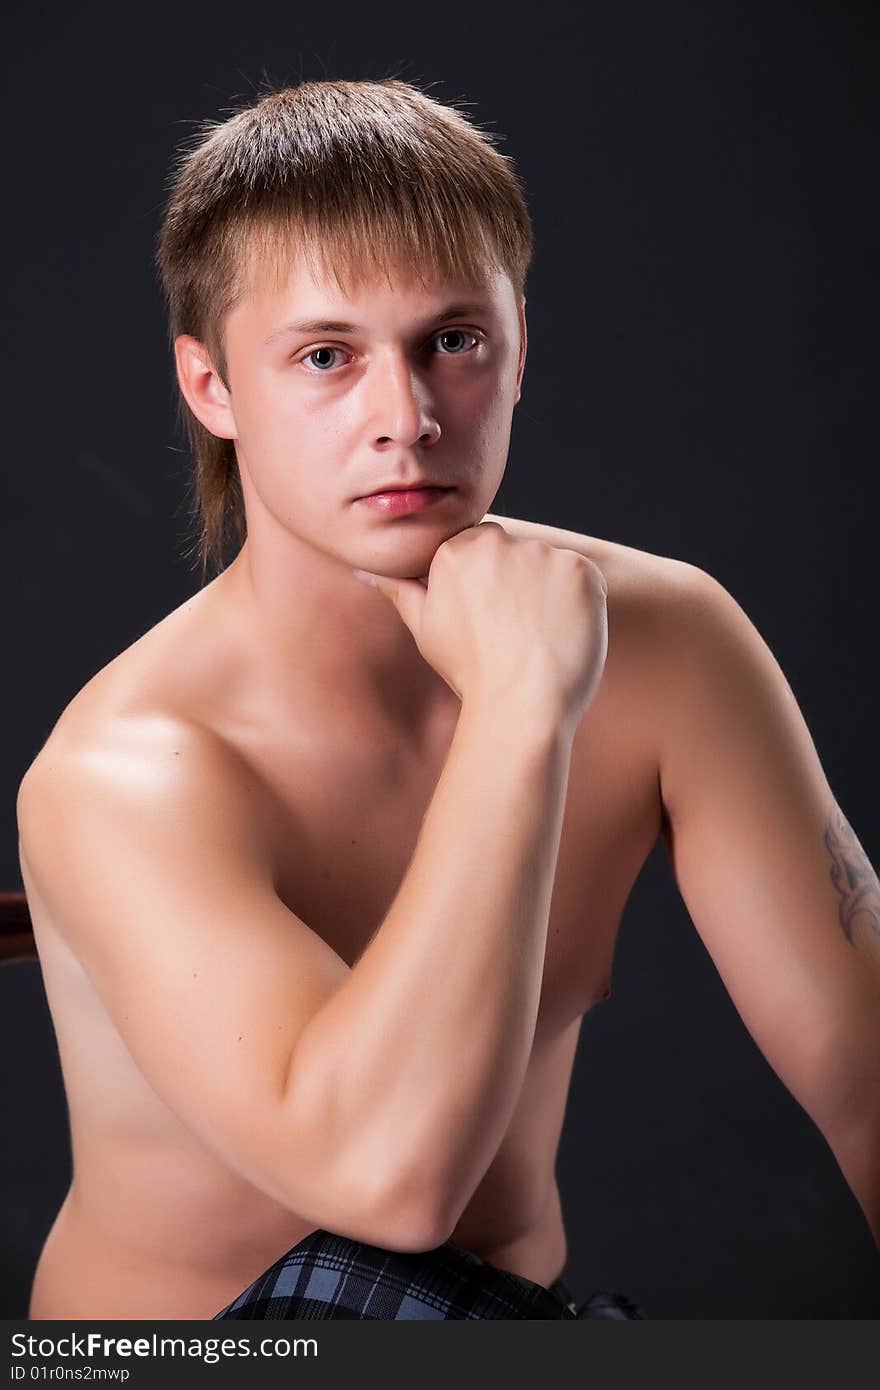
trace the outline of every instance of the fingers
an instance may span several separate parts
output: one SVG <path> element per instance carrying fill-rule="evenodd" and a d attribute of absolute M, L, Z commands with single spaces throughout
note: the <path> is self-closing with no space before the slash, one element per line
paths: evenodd
<path fill-rule="evenodd" d="M 418 634 L 428 581 L 427 576 L 419 579 L 396 579 L 356 569 L 352 572 L 362 582 L 372 585 L 394 605 L 402 619 L 414 636 Z"/>
<path fill-rule="evenodd" d="M 418 579 L 393 579 L 382 576 L 376 576 L 376 586 L 394 605 L 403 621 L 417 639 L 419 633 L 422 613 L 426 597 L 426 588 Z"/>

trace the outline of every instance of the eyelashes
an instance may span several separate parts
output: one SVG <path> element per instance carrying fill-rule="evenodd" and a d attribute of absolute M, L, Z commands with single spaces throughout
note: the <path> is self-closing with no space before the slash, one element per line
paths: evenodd
<path fill-rule="evenodd" d="M 468 357 L 478 350 L 485 341 L 485 335 L 475 330 L 456 328 L 447 328 L 436 332 L 430 340 L 431 344 L 441 338 L 457 334 L 465 338 L 474 339 L 474 346 L 466 350 L 454 352 L 439 352 L 436 356 L 451 358 Z M 346 354 L 347 350 L 337 345 L 329 344 L 321 344 L 311 349 L 297 361 L 296 365 L 305 366 L 309 359 L 320 353 L 339 353 Z M 305 367 L 307 373 L 314 376 L 334 374 L 333 364 L 320 367 Z"/>

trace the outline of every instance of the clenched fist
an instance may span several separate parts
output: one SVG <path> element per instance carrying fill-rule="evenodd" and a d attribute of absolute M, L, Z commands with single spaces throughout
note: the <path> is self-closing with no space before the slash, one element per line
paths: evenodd
<path fill-rule="evenodd" d="M 513 538 L 497 522 L 484 521 L 456 534 L 436 549 L 426 581 L 370 576 L 381 594 L 393 603 L 423 656 L 465 704 L 523 699 L 539 704 L 572 733 L 594 697 L 604 671 L 608 642 L 605 578 L 596 564 L 573 550 L 553 546 L 535 538 Z"/>

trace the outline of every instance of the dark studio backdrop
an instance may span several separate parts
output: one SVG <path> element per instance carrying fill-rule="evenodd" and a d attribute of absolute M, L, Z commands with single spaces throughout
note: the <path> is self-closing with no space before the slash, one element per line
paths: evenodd
<path fill-rule="evenodd" d="M 832 788 L 876 868 L 880 865 L 876 705 L 877 535 L 876 420 L 878 45 L 867 4 L 546 3 L 518 22 L 502 4 L 288 6 L 215 2 L 208 8 L 154 3 L 122 12 L 109 3 L 18 10 L 10 36 L 6 414 L 3 524 L 5 680 L 0 889 L 20 889 L 14 804 L 19 781 L 69 699 L 92 675 L 199 587 L 185 558 L 187 456 L 175 429 L 171 361 L 151 257 L 169 159 L 193 122 L 253 96 L 261 79 L 403 76 L 500 132 L 526 186 L 538 247 L 528 286 L 529 355 L 506 476 L 493 508 L 697 563 L 726 584 L 770 644 L 801 705 Z M 622 1288 L 657 1318 L 865 1318 L 880 1315 L 880 1267 L 868 1229 L 825 1141 L 771 1071 L 741 1023 L 684 909 L 661 847 L 654 849 L 627 907 L 615 960 L 613 996 L 584 1019 L 558 1168 L 570 1239 L 566 1278 L 580 1299 L 596 1288 Z M 36 1258 L 70 1180 L 67 1119 L 55 1041 L 36 963 L 0 970 L 4 1123 L 0 1316 L 23 1316 Z"/>

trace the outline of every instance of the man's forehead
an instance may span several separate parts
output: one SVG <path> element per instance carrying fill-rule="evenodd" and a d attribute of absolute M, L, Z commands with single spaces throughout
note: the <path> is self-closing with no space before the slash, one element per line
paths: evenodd
<path fill-rule="evenodd" d="M 505 272 L 488 269 L 476 277 L 436 279 L 427 275 L 422 282 L 413 274 L 405 272 L 388 280 L 382 273 L 362 276 L 355 285 L 339 284 L 330 273 L 315 273 L 305 264 L 292 265 L 286 281 L 265 280 L 254 285 L 232 316 L 246 319 L 248 336 L 258 334 L 261 345 L 268 346 L 301 333 L 320 332 L 358 333 L 369 330 L 370 324 L 388 310 L 419 328 L 435 322 L 477 314 L 502 316 L 517 313 L 512 284 Z"/>
<path fill-rule="evenodd" d="M 405 269 L 388 277 L 380 272 L 364 273 L 353 283 L 344 280 L 339 284 L 332 275 L 313 275 L 307 267 L 295 266 L 284 284 L 266 286 L 266 299 L 298 308 L 307 305 L 322 309 L 327 306 L 346 307 L 377 301 L 406 299 L 421 304 L 439 304 L 453 298 L 494 300 L 503 294 L 506 277 L 502 272 L 486 272 L 473 279 L 420 277 Z"/>

